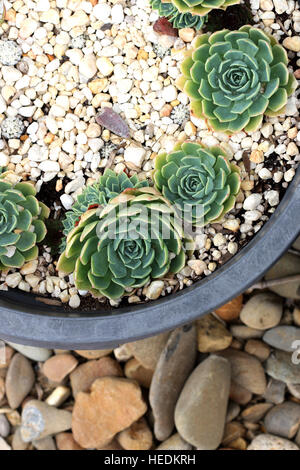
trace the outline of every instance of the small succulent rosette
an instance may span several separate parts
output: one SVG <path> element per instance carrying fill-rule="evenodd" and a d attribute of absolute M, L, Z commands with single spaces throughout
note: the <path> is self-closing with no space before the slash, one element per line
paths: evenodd
<path fill-rule="evenodd" d="M 136 174 L 129 178 L 124 172 L 118 174 L 108 168 L 99 179 L 97 183 L 87 186 L 83 191 L 81 195 L 79 195 L 71 210 L 67 211 L 66 216 L 63 222 L 63 233 L 66 237 L 69 233 L 79 221 L 81 216 L 90 208 L 106 205 L 108 202 L 126 189 L 131 188 L 139 188 L 148 186 L 148 180 L 139 180 Z M 63 241 L 62 247 L 65 248 L 65 242 Z"/>
<path fill-rule="evenodd" d="M 167 3 L 169 2 L 181 13 L 189 13 L 193 15 L 197 15 L 204 16 L 208 14 L 211 10 L 218 9 L 225 9 L 229 6 L 241 2 L 238 0 L 165 0 L 167 1 L 162 0 L 163 3 Z"/>
<path fill-rule="evenodd" d="M 95 297 L 104 296 L 111 299 L 118 299 L 124 294 L 126 289 L 141 287 L 152 279 L 160 278 L 170 273 L 177 273 L 185 266 L 186 254 L 183 234 L 180 227 L 176 225 L 176 216 L 173 208 L 165 198 L 153 188 L 146 187 L 138 189 L 128 189 L 114 199 L 101 210 L 96 208 L 89 210 L 82 216 L 78 225 L 68 234 L 66 249 L 58 261 L 58 270 L 65 273 L 74 272 L 75 284 L 79 290 L 89 290 Z M 190 241 L 188 248 L 192 251 L 192 245 Z"/>
<path fill-rule="evenodd" d="M 38 249 L 37 244 L 43 240 L 47 232 L 44 220 L 49 217 L 49 208 L 37 200 L 35 187 L 30 182 L 17 182 L 14 174 L 10 172 L 4 172 L 0 178 L 0 270 L 4 270 L 12 268 L 20 268 L 27 262 L 36 259 L 38 255 Z"/>
<path fill-rule="evenodd" d="M 180 12 L 176 6 L 172 3 L 166 2 L 163 0 L 150 0 L 150 4 L 153 10 L 157 11 L 160 17 L 164 17 L 168 19 L 172 23 L 174 28 L 180 29 L 187 28 L 193 28 L 197 30 L 201 29 L 206 19 L 207 18 L 199 15 L 195 15 L 189 12 L 184 13 Z"/>
<path fill-rule="evenodd" d="M 208 148 L 198 143 L 185 142 L 177 145 L 171 153 L 162 153 L 155 158 L 155 169 L 153 175 L 155 186 L 167 199 L 179 209 L 181 218 L 185 218 L 187 223 L 191 223 L 194 227 L 202 227 L 208 224 L 222 219 L 225 214 L 235 206 L 236 197 L 240 189 L 240 177 L 238 167 L 228 161 L 226 154 L 220 147 L 212 147 Z"/>
<path fill-rule="evenodd" d="M 288 58 L 285 50 L 273 37 L 256 28 L 249 26 L 243 26 L 237 31 L 224 30 L 216 32 L 211 35 L 207 34 L 198 36 L 193 43 L 193 47 L 188 54 L 181 67 L 183 75 L 178 79 L 177 84 L 191 99 L 191 109 L 195 116 L 206 120 L 209 127 L 216 131 L 222 131 L 229 134 L 241 131 L 252 132 L 258 129 L 263 119 L 263 115 L 272 116 L 284 114 L 288 96 L 292 94 L 297 86 L 296 78 L 288 70 Z"/>

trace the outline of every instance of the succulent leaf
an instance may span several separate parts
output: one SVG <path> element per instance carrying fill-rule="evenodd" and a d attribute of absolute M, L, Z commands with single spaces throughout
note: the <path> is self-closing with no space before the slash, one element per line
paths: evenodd
<path fill-rule="evenodd" d="M 1 174 L 0 178 L 0 270 L 11 268 L 21 268 L 25 262 L 36 259 L 38 255 L 38 249 L 36 245 L 44 239 L 47 230 L 44 221 L 49 215 L 49 209 L 43 204 L 36 199 L 36 191 L 33 185 L 27 182 L 14 184 L 8 179 L 12 172 L 5 172 Z"/>
<path fill-rule="evenodd" d="M 287 66 L 288 61 L 286 52 L 280 44 L 272 37 L 252 26 L 244 26 L 237 31 L 230 31 L 226 30 L 215 32 L 210 36 L 206 34 L 198 36 L 193 43 L 193 48 L 181 65 L 182 75 L 177 82 L 178 87 L 186 93 L 191 99 L 191 109 L 195 116 L 206 120 L 209 127 L 217 131 L 225 132 L 229 134 L 243 130 L 248 132 L 257 130 L 265 114 L 269 116 L 276 116 L 283 112 L 289 95 L 296 89 L 297 83 L 292 73 L 289 73 Z"/>
<path fill-rule="evenodd" d="M 186 258 L 186 253 L 181 231 L 176 225 L 176 212 L 167 200 L 158 192 L 154 188 L 142 187 L 138 189 L 129 187 L 122 193 L 110 200 L 109 204 L 103 208 L 88 210 L 81 218 L 77 226 L 68 235 L 65 249 L 58 262 L 58 270 L 67 273 L 74 271 L 75 283 L 78 289 L 86 289 L 96 296 L 105 296 L 111 299 L 117 299 L 122 296 L 127 288 L 135 288 L 143 286 L 151 279 L 161 277 L 170 272 L 176 273 L 184 267 Z"/>
<path fill-rule="evenodd" d="M 237 167 L 229 163 L 223 150 L 217 147 L 208 148 L 196 143 L 187 142 L 180 145 L 180 151 L 177 146 L 175 152 L 161 154 L 157 158 L 153 175 L 156 189 L 162 193 L 169 201 L 180 209 L 185 211 L 186 215 L 190 214 L 192 224 L 196 226 L 202 226 L 222 218 L 226 212 L 234 206 L 235 200 L 240 188 L 240 180 L 239 171 Z M 229 207 L 227 204 L 230 199 Z"/>

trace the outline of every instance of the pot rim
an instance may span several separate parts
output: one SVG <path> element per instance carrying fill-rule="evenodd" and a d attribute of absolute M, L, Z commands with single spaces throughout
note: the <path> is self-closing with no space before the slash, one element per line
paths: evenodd
<path fill-rule="evenodd" d="M 123 307 L 112 311 L 108 316 L 105 311 L 84 312 L 79 310 L 69 312 L 35 301 L 32 295 L 20 291 L 0 292 L 0 339 L 26 345 L 56 349 L 109 349 L 122 344 L 158 334 L 192 321 L 214 310 L 238 295 L 256 282 L 278 259 L 300 233 L 300 167 L 283 198 L 270 219 L 246 246 L 215 272 L 181 291 L 148 303 Z"/>

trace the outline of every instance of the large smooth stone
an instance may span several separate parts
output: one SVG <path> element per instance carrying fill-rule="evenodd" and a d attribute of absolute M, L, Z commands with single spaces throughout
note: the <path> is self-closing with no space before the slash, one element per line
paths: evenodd
<path fill-rule="evenodd" d="M 230 386 L 230 364 L 225 358 L 212 355 L 201 363 L 192 373 L 186 383 L 182 391 L 176 406 L 175 413 L 175 422 L 177 430 L 182 438 L 200 450 L 212 450 L 217 448 L 220 444 L 222 440 L 226 417 Z"/>
<path fill-rule="evenodd" d="M 154 373 L 150 389 L 149 399 L 153 411 L 154 419 L 154 430 L 156 438 L 161 441 L 166 440 L 172 433 L 174 426 L 174 410 L 180 393 L 187 378 L 193 369 L 195 363 L 197 351 L 196 329 L 194 325 L 189 325 L 177 329 L 172 332 L 166 345 L 161 355 Z"/>

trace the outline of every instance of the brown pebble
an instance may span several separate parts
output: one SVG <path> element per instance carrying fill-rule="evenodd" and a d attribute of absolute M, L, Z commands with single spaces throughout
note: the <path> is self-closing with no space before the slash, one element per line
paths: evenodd
<path fill-rule="evenodd" d="M 245 435 L 246 431 L 242 424 L 239 423 L 235 421 L 226 424 L 222 441 L 222 445 L 224 446 L 228 446 L 233 441 Z"/>
<path fill-rule="evenodd" d="M 220 351 L 225 349 L 229 347 L 232 341 L 232 335 L 226 328 L 220 320 L 216 319 L 213 315 L 209 314 L 204 316 L 196 322 L 197 328 L 197 335 L 198 351 L 204 353 Z"/>
<path fill-rule="evenodd" d="M 73 436 L 72 433 L 67 432 L 63 432 L 58 434 L 55 436 L 56 441 L 56 445 L 58 449 L 59 450 L 68 451 L 79 450 L 83 450 L 81 446 L 75 441 Z"/>
<path fill-rule="evenodd" d="M 142 397 L 141 390 L 137 383 L 128 379 L 113 377 L 104 377 L 98 379 L 92 384 L 90 393 L 79 392 L 76 398 L 73 411 L 72 426 L 73 435 L 77 443 L 84 448 L 99 448 L 108 444 L 116 434 L 127 428 L 145 414 L 147 407 Z"/>
<path fill-rule="evenodd" d="M 150 387 L 153 375 L 153 370 L 149 369 L 147 369 L 140 364 L 135 358 L 133 358 L 126 362 L 124 370 L 125 376 L 128 378 L 136 380 L 140 385 L 146 388 Z"/>
<path fill-rule="evenodd" d="M 225 321 L 228 322 L 232 321 L 238 318 L 239 318 L 240 313 L 243 305 L 243 296 L 242 294 L 240 295 L 221 307 L 216 310 L 215 311 L 216 314 Z"/>
<path fill-rule="evenodd" d="M 259 360 L 253 356 L 249 354 L 242 351 L 238 351 L 231 348 L 227 348 L 229 349 L 216 354 L 226 358 L 230 362 L 231 366 L 232 380 L 248 390 L 253 393 L 258 394 L 262 394 L 265 392 L 267 384 L 264 370 Z"/>
<path fill-rule="evenodd" d="M 164 348 L 170 334 L 169 332 L 165 333 L 141 340 L 130 343 L 127 343 L 127 350 L 146 368 L 154 370 L 162 351 Z"/>
<path fill-rule="evenodd" d="M 246 450 L 247 448 L 247 441 L 241 437 L 238 438 L 233 441 L 229 443 L 231 444 L 230 445 L 231 449 L 238 450 Z"/>
<path fill-rule="evenodd" d="M 44 364 L 43 367 L 43 372 L 46 377 L 50 380 L 56 383 L 61 383 L 65 378 L 68 375 L 75 369 L 78 363 L 75 357 L 69 354 L 61 354 L 50 357 Z"/>
<path fill-rule="evenodd" d="M 273 404 L 267 403 L 257 403 L 259 404 L 252 405 L 247 408 L 243 411 L 241 415 L 244 420 L 251 422 L 256 423 L 260 421 L 270 409 L 271 407 L 272 409 Z"/>
<path fill-rule="evenodd" d="M 99 378 L 107 376 L 111 376 L 122 377 L 123 375 L 122 369 L 116 360 L 109 357 L 103 357 L 98 360 L 91 360 L 79 366 L 71 373 L 70 378 L 73 394 L 75 398 L 79 392 L 87 392 L 90 388 L 94 381 Z"/>
<path fill-rule="evenodd" d="M 4 378 L 0 377 L 0 403 L 4 397 L 5 393 L 5 383 Z"/>
<path fill-rule="evenodd" d="M 27 449 L 29 445 L 29 443 L 25 443 L 22 439 L 20 431 L 20 427 L 17 427 L 15 431 L 12 438 L 12 449 L 16 451 L 22 451 Z"/>
<path fill-rule="evenodd" d="M 99 448 L 96 449 L 98 450 L 115 451 L 122 450 L 124 450 L 123 449 L 117 440 L 118 439 L 113 439 L 112 441 L 105 445 Z"/>
<path fill-rule="evenodd" d="M 56 449 L 55 441 L 54 440 L 51 436 L 48 436 L 44 438 L 39 440 L 33 441 L 32 443 L 35 448 L 40 451 L 55 451 Z"/>
<path fill-rule="evenodd" d="M 145 419 L 143 418 L 138 421 L 134 423 L 128 428 L 118 434 L 117 439 L 120 445 L 126 450 L 148 450 L 152 447 L 153 441 L 152 433 Z"/>
<path fill-rule="evenodd" d="M 75 350 L 76 353 L 82 357 L 86 358 L 87 359 L 97 359 L 110 355 L 112 352 L 112 350 Z"/>
<path fill-rule="evenodd" d="M 257 358 L 263 362 L 264 361 L 269 357 L 270 353 L 270 349 L 266 344 L 261 341 L 253 339 L 249 339 L 246 343 L 245 348 L 245 352 L 257 357 Z"/>
<path fill-rule="evenodd" d="M 245 405 L 251 401 L 252 397 L 252 393 L 239 385 L 233 381 L 231 383 L 230 392 L 230 396 L 231 400 L 240 405 Z"/>

